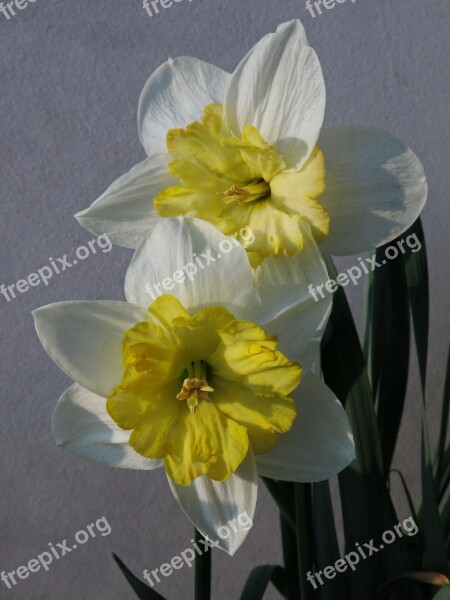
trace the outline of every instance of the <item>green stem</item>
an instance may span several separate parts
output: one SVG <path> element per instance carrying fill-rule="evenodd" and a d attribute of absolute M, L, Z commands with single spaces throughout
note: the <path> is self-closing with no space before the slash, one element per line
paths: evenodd
<path fill-rule="evenodd" d="M 297 554 L 299 578 L 299 582 L 302 600 L 313 600 L 315 596 L 313 588 L 307 579 L 307 573 L 313 570 L 313 526 L 311 484 L 295 483 L 295 501 Z"/>
<path fill-rule="evenodd" d="M 195 561 L 195 600 L 211 600 L 211 549 L 207 548 L 201 555 L 197 555 Z M 198 544 L 198 542 L 205 539 L 197 529 L 195 531 L 195 540 L 198 545 L 203 548 L 204 544 Z"/>
<path fill-rule="evenodd" d="M 300 594 L 297 558 L 296 537 L 289 524 L 284 513 L 280 511 L 282 544 L 283 552 L 284 564 L 286 575 L 287 600 L 299 600 Z"/>

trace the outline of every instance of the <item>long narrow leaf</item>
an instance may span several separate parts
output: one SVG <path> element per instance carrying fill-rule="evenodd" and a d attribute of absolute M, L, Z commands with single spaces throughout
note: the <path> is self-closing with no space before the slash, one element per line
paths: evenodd
<path fill-rule="evenodd" d="M 412 496 L 408 487 L 405 479 L 403 475 L 400 471 L 396 469 L 392 469 L 390 473 L 394 473 L 398 475 L 402 486 L 405 493 L 406 499 L 410 510 L 410 514 L 414 519 L 416 523 L 418 520 L 417 515 Z"/>
<path fill-rule="evenodd" d="M 325 381 L 344 405 L 352 423 L 358 459 L 356 467 L 365 473 L 382 473 L 382 457 L 376 417 L 372 397 L 372 392 L 367 373 L 364 357 L 355 324 L 343 290 L 339 287 L 334 296 L 333 309 L 322 341 L 321 350 L 322 367 Z M 331 278 L 336 279 L 337 271 L 331 258 L 326 258 L 328 272 Z"/>
<path fill-rule="evenodd" d="M 262 600 L 267 589 L 270 583 L 274 585 L 281 595 L 286 598 L 286 591 L 285 572 L 282 567 L 274 565 L 262 565 L 253 569 L 248 578 L 245 586 L 239 600 Z"/>
<path fill-rule="evenodd" d="M 447 361 L 446 379 L 445 379 L 443 399 L 441 419 L 440 435 L 438 444 L 436 461 L 437 463 L 437 484 L 440 491 L 440 499 L 441 499 L 447 487 L 442 485 L 442 479 L 445 467 L 444 461 L 446 444 L 448 432 L 450 408 L 450 346 Z M 448 460 L 449 465 L 450 467 L 450 460 Z"/>
<path fill-rule="evenodd" d="M 439 487 L 439 500 L 441 500 L 446 492 L 450 482 L 450 445 L 446 450 L 443 457 L 440 468 Z"/>
<path fill-rule="evenodd" d="M 443 529 L 444 537 L 450 545 L 450 496 L 446 502 L 442 511 L 441 517 L 442 529 Z M 450 553 L 450 547 L 449 549 L 449 555 Z"/>
<path fill-rule="evenodd" d="M 400 428 L 405 402 L 408 379 L 410 344 L 410 323 L 408 290 L 403 257 L 401 253 L 395 260 L 386 260 L 386 246 L 377 249 L 376 262 L 381 265 L 376 271 L 373 279 L 372 338 L 372 371 L 376 380 L 378 394 L 377 413 L 381 442 L 385 476 L 389 472 Z M 396 248 L 394 240 L 391 245 Z"/>
<path fill-rule="evenodd" d="M 286 590 L 286 598 L 289 600 L 299 600 L 300 596 L 298 565 L 297 553 L 296 536 L 290 525 L 286 522 L 286 518 L 281 511 L 280 513 L 282 543 L 284 567 L 285 568 Z"/>
<path fill-rule="evenodd" d="M 433 598 L 433 600 L 450 600 L 450 587 L 443 587 Z"/>
<path fill-rule="evenodd" d="M 388 493 L 384 476 L 378 426 L 371 388 L 357 331 L 343 289 L 339 287 L 334 296 L 333 308 L 322 343 L 322 367 L 325 381 L 345 406 L 352 425 L 357 455 L 357 460 L 339 476 L 346 545 L 346 552 L 355 551 L 356 545 L 380 538 L 383 532 L 398 523 L 394 508 Z M 403 543 L 388 547 L 368 560 L 359 562 L 358 569 L 348 575 L 348 595 L 346 600 L 375 600 L 378 587 L 387 579 L 411 568 L 408 553 Z M 326 259 L 330 277 L 336 280 L 336 271 L 331 259 Z"/>
<path fill-rule="evenodd" d="M 297 527 L 297 549 L 299 580 L 301 597 L 302 600 L 314 600 L 314 591 L 307 579 L 307 573 L 313 570 L 314 543 L 313 530 L 312 505 L 312 490 L 310 484 L 300 483 L 296 483 L 295 488 L 296 521 Z"/>
<path fill-rule="evenodd" d="M 315 561 L 317 569 L 322 570 L 327 566 L 333 565 L 341 558 L 340 555 L 329 485 L 328 481 L 313 484 L 313 511 L 315 543 Z M 325 585 L 320 587 L 319 592 L 320 600 L 334 600 L 347 597 L 346 590 L 345 579 L 343 575 L 338 574 L 338 576 L 331 580 Z"/>
<path fill-rule="evenodd" d="M 261 477 L 269 492 L 276 503 L 294 533 L 296 529 L 295 520 L 295 505 L 294 501 L 281 484 L 280 482 L 265 477 Z"/>
<path fill-rule="evenodd" d="M 163 596 L 158 593 L 150 588 L 134 575 L 118 556 L 113 553 L 112 555 L 117 564 L 130 585 L 140 600 L 165 600 Z"/>
<path fill-rule="evenodd" d="M 422 484 L 423 504 L 421 512 L 421 519 L 422 531 L 425 542 L 425 550 L 422 567 L 427 571 L 438 571 L 445 574 L 449 573 L 447 552 L 439 512 L 437 492 L 433 475 L 433 468 L 431 456 L 427 420 L 426 397 L 426 381 L 429 321 L 429 291 L 427 257 L 424 234 L 419 218 L 407 233 L 416 236 L 422 246 L 419 252 L 411 253 L 406 259 L 406 271 L 419 367 L 421 387 L 422 411 Z"/>

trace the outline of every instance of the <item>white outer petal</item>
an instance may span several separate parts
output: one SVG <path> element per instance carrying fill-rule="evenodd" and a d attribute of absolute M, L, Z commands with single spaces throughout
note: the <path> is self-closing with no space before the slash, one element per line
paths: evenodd
<path fill-rule="evenodd" d="M 224 99 L 231 75 L 217 67 L 192 57 L 181 56 L 163 63 L 149 78 L 141 94 L 138 110 L 138 126 L 140 140 L 148 156 L 166 151 L 166 135 L 169 129 L 176 128 L 183 128 L 200 118 L 206 105 L 217 102 L 222 103 Z"/>
<path fill-rule="evenodd" d="M 288 311 L 281 316 L 268 323 L 263 323 L 262 326 L 266 333 L 278 335 L 278 349 L 291 360 L 298 361 L 304 370 L 310 370 L 317 358 L 322 337 L 328 322 L 332 307 L 332 298 L 331 294 L 319 303 L 309 300 Z"/>
<path fill-rule="evenodd" d="M 285 160 L 288 170 L 297 171 L 308 158 L 317 141 L 323 121 L 326 100 L 325 85 L 319 60 L 314 50 L 308 44 L 303 26 L 297 19 L 278 26 L 277 31 L 262 38 L 240 63 L 233 74 L 225 100 L 225 111 L 226 123 L 236 134 L 240 134 L 246 125 L 254 125 L 268 143 L 277 147 Z"/>
<path fill-rule="evenodd" d="M 247 317 L 261 325 L 267 333 L 279 336 L 279 349 L 292 360 L 299 360 L 304 367 L 311 367 L 316 352 L 310 352 L 310 342 L 320 340 L 327 322 L 332 307 L 332 294 L 326 293 L 324 298 L 317 294 L 317 302 L 307 288 L 313 289 L 328 279 L 328 273 L 321 254 L 308 225 L 304 225 L 303 232 L 305 241 L 303 250 L 294 257 L 287 257 L 282 253 L 278 257 L 270 256 L 265 258 L 262 264 L 254 271 L 255 289 L 247 293 L 245 299 L 240 297 L 240 303 L 244 305 Z"/>
<path fill-rule="evenodd" d="M 389 242 L 407 230 L 418 217 L 425 203 L 427 194 L 427 184 L 422 164 L 412 151 L 390 134 L 379 129 L 349 126 L 323 128 L 318 144 L 325 156 L 326 188 L 324 193 L 318 200 L 330 214 L 330 233 L 319 246 L 323 252 L 338 255 L 350 255 L 367 251 Z"/>
<path fill-rule="evenodd" d="M 65 391 L 59 400 L 52 415 L 52 434 L 56 444 L 62 447 L 75 456 L 105 465 L 129 469 L 150 470 L 161 466 L 161 461 L 145 458 L 134 451 L 128 444 L 130 433 L 119 428 L 106 411 L 106 399 L 92 393 L 75 383 Z"/>
<path fill-rule="evenodd" d="M 258 456 L 257 460 L 258 474 L 275 479 L 302 482 L 318 482 L 329 478 L 342 470 L 355 459 L 354 443 L 349 421 L 344 409 L 329 388 L 311 373 L 302 378 L 301 384 L 292 395 L 296 402 L 298 414 L 290 431 L 279 437 L 277 445 L 271 452 Z"/>
<path fill-rule="evenodd" d="M 223 305 L 235 314 L 235 309 L 239 308 L 238 297 L 241 292 L 252 288 L 253 284 L 252 272 L 244 249 L 207 222 L 196 219 L 178 217 L 163 219 L 135 253 L 125 278 L 125 294 L 128 301 L 137 304 L 148 306 L 161 294 L 170 294 L 178 298 L 186 309 L 194 311 L 209 305 Z M 171 284 L 167 283 L 166 290 L 162 286 L 162 282 L 184 267 L 192 273 L 191 278 L 186 277 L 184 282 Z M 220 244 L 225 240 L 233 248 L 227 253 L 221 251 Z M 208 254 L 215 259 L 221 253 L 221 257 L 207 266 L 208 260 L 201 255 Z M 196 257 L 204 266 L 203 270 L 197 263 Z M 161 287 L 154 289 L 159 283 Z"/>
<path fill-rule="evenodd" d="M 175 184 L 177 180 L 172 177 L 168 170 L 168 156 L 164 154 L 148 158 L 134 167 L 118 179 L 88 208 L 75 215 L 79 223 L 84 227 L 95 234 L 100 235 L 106 233 L 114 244 L 135 249 L 142 240 L 152 229 L 161 218 L 154 209 L 153 199 L 159 191 Z"/>
<path fill-rule="evenodd" d="M 148 320 L 148 313 L 144 308 L 124 302 L 112 301 L 73 301 L 52 304 L 39 308 L 33 312 L 37 334 L 44 348 L 55 363 L 70 377 L 95 394 L 107 397 L 113 388 L 121 382 L 124 370 L 122 362 L 122 341 L 124 333 L 137 323 Z"/>
<path fill-rule="evenodd" d="M 195 479 L 190 486 L 180 486 L 168 478 L 169 484 L 174 495 L 186 515 L 200 532 L 212 542 L 219 541 L 219 547 L 232 556 L 245 540 L 251 527 L 242 526 L 241 523 L 253 522 L 257 498 L 257 476 L 255 460 L 250 452 L 244 461 L 230 478 L 223 482 L 215 482 L 205 476 Z M 233 519 L 237 520 L 236 533 L 228 523 Z M 226 526 L 230 530 L 230 536 L 223 540 L 227 534 L 225 529 L 219 529 Z M 248 518 L 243 516 L 245 512 Z"/>

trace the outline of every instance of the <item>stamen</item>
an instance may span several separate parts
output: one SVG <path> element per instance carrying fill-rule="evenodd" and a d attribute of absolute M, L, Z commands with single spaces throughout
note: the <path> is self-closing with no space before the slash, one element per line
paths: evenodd
<path fill-rule="evenodd" d="M 186 369 L 186 372 L 188 376 L 183 382 L 182 388 L 179 394 L 176 395 L 177 399 L 182 401 L 186 400 L 191 413 L 194 413 L 200 401 L 209 399 L 208 394 L 215 391 L 212 387 L 210 387 L 206 380 L 207 367 L 206 363 L 200 360 L 196 360 L 189 364 Z"/>
<path fill-rule="evenodd" d="M 258 200 L 262 200 L 266 198 L 270 197 L 270 184 L 263 180 L 261 181 L 257 181 L 241 187 L 235 185 L 230 188 L 221 194 L 223 196 L 226 203 L 230 203 L 236 200 L 238 204 L 241 204 Z"/>
<path fill-rule="evenodd" d="M 210 387 L 206 380 L 194 378 L 188 378 L 184 380 L 182 388 L 179 394 L 176 395 L 177 399 L 182 401 L 186 400 L 188 408 L 190 409 L 191 413 L 194 413 L 196 408 L 201 400 L 209 400 L 208 393 L 214 392 L 214 388 Z"/>
<path fill-rule="evenodd" d="M 236 198 L 240 204 L 241 203 L 246 201 L 249 198 L 251 194 L 246 190 L 235 185 L 233 186 L 223 193 L 224 197 L 226 202 L 228 197 L 232 199 L 228 201 L 230 201 Z"/>

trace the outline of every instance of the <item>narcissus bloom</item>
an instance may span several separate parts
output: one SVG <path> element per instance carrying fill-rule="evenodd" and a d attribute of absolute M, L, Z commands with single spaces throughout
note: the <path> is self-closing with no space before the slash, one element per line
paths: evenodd
<path fill-rule="evenodd" d="M 139 135 L 148 158 L 118 180 L 88 209 L 76 215 L 81 225 L 98 234 L 106 232 L 114 243 L 134 248 L 160 218 L 180 215 L 204 219 L 229 236 L 246 225 L 255 233 L 254 241 L 244 243 L 252 265 L 257 266 L 264 257 L 281 253 L 291 257 L 301 251 L 306 241 L 303 228 L 308 224 L 323 253 L 341 255 L 359 253 L 388 242 L 404 232 L 417 218 L 426 200 L 427 187 L 422 165 L 412 151 L 389 134 L 377 129 L 350 126 L 322 128 L 325 106 L 325 86 L 319 61 L 299 20 L 280 25 L 276 32 L 265 36 L 242 60 L 232 75 L 214 66 L 190 57 L 180 57 L 163 64 L 151 75 L 141 95 L 138 112 Z"/>
<path fill-rule="evenodd" d="M 321 282 L 327 273 L 314 242 L 307 230 L 309 249 L 294 259 L 269 257 L 255 272 L 250 267 L 243 248 L 238 244 L 186 280 L 152 301 L 148 291 L 198 257 L 207 256 L 230 239 L 202 220 L 180 218 L 163 220 L 137 250 L 126 275 L 125 292 L 127 301 L 64 302 L 43 307 L 34 312 L 37 333 L 50 358 L 76 382 L 61 397 L 54 412 L 52 424 L 55 441 L 74 454 L 103 464 L 136 469 L 165 468 L 173 493 L 190 519 L 202 533 L 216 540 L 217 528 L 246 511 L 251 518 L 255 510 L 258 474 L 287 481 L 315 481 L 327 478 L 344 468 L 354 457 L 354 448 L 346 413 L 328 388 L 309 371 L 316 337 L 320 338 L 330 307 L 328 299 L 316 304 L 307 293 L 305 282 Z M 243 530 L 221 544 L 226 551 L 233 554 L 248 533 Z"/>

